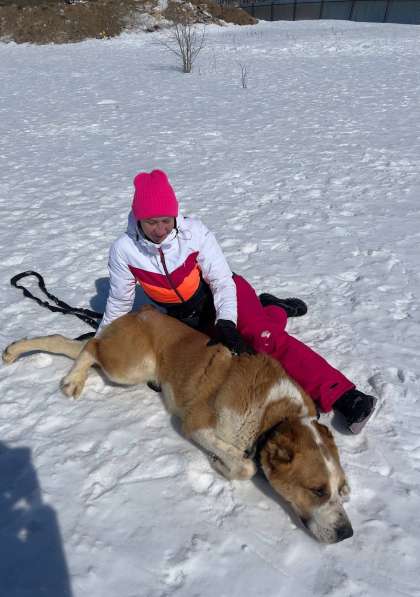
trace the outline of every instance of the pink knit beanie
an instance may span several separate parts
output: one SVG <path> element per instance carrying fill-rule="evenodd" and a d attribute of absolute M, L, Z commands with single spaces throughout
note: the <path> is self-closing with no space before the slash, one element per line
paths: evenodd
<path fill-rule="evenodd" d="M 134 179 L 134 183 L 135 191 L 132 204 L 132 208 L 135 218 L 138 220 L 156 217 L 163 217 L 167 216 L 178 217 L 178 203 L 174 192 L 169 182 L 166 174 L 160 170 L 154 170 L 150 173 L 140 172 Z"/>

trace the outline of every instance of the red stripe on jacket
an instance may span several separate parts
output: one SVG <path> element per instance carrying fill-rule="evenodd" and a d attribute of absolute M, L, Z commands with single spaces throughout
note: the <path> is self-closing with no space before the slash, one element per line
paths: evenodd
<path fill-rule="evenodd" d="M 196 292 L 200 283 L 200 269 L 196 262 L 198 251 L 189 255 L 183 264 L 177 268 L 173 272 L 169 272 L 171 283 L 165 274 L 160 274 L 140 269 L 133 266 L 128 266 L 133 275 L 149 297 L 153 300 L 160 303 L 178 303 L 182 302 L 174 288 L 174 286 L 185 301 L 189 300 Z"/>
<path fill-rule="evenodd" d="M 129 269 L 140 284 L 143 282 L 150 285 L 171 289 L 172 287 L 165 274 L 161 274 L 141 269 L 128 265 Z M 181 266 L 169 273 L 173 284 L 178 287 L 197 265 L 196 260 L 199 253 L 195 252 L 190 254 Z"/>

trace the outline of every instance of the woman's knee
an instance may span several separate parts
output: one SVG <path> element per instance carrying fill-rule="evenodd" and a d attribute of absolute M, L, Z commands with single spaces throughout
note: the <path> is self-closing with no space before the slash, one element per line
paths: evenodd
<path fill-rule="evenodd" d="M 238 316 L 237 328 L 247 342 L 258 352 L 263 352 L 267 354 L 271 354 L 281 349 L 286 340 L 285 326 L 287 321 L 287 315 L 283 310 L 277 307 L 263 307 L 253 287 L 242 277 L 235 274 L 233 278 L 235 282 L 237 290 Z"/>

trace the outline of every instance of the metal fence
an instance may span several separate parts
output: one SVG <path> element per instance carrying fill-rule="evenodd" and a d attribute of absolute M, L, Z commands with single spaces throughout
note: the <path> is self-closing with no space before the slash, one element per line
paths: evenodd
<path fill-rule="evenodd" d="M 420 24 L 420 0 L 282 0 L 262 1 L 242 0 L 239 6 L 258 19 L 271 21 L 282 20 L 299 20 L 332 19 L 358 21 L 373 22 L 415 24 Z"/>

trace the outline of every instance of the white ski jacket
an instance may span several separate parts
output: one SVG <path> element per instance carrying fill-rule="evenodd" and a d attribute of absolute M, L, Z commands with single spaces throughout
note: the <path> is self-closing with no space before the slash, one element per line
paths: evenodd
<path fill-rule="evenodd" d="M 176 220 L 177 226 L 161 244 L 152 243 L 138 232 L 135 218 L 132 211 L 129 216 L 127 231 L 112 244 L 109 255 L 110 290 L 103 318 L 97 332 L 117 318 L 127 313 L 132 309 L 135 293 L 135 286 L 138 282 L 150 298 L 160 303 L 181 304 L 180 295 L 185 301 L 192 297 L 198 287 L 201 276 L 211 289 L 217 318 L 237 322 L 237 308 L 236 287 L 232 277 L 232 272 L 214 236 L 199 219 L 178 216 Z"/>

